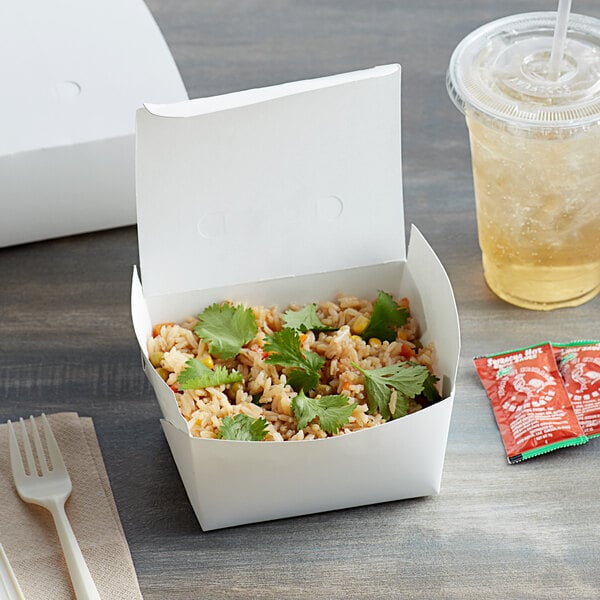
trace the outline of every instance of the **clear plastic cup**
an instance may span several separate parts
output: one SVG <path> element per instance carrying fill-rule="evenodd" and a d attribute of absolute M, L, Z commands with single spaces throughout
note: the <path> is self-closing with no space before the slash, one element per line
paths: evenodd
<path fill-rule="evenodd" d="M 497 296 L 515 305 L 532 309 L 545 310 L 582 304 L 600 293 L 600 20 L 576 14 L 570 15 L 564 52 L 557 74 L 548 73 L 556 17 L 555 12 L 539 12 L 511 16 L 487 24 L 468 35 L 456 48 L 451 58 L 447 78 L 448 91 L 456 106 L 465 114 L 470 138 L 479 237 L 486 283 Z"/>

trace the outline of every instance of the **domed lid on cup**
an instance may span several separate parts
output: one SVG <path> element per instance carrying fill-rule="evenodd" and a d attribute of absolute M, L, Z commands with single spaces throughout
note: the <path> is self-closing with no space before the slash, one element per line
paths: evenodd
<path fill-rule="evenodd" d="M 600 20 L 584 15 L 570 14 L 564 53 L 557 75 L 548 73 L 556 18 L 556 12 L 535 12 L 505 17 L 482 26 L 463 39 L 452 54 L 447 75 L 447 88 L 451 98 L 461 112 L 472 109 L 494 119 L 526 128 L 555 128 L 576 129 L 600 122 Z"/>

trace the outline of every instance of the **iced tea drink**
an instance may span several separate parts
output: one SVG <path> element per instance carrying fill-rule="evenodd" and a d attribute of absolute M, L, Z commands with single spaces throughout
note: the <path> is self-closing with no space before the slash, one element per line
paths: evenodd
<path fill-rule="evenodd" d="M 501 19 L 476 30 L 459 45 L 452 56 L 448 77 L 448 89 L 454 101 L 465 114 L 470 138 L 479 237 L 486 283 L 499 297 L 521 307 L 544 310 L 581 304 L 600 292 L 600 20 L 571 14 L 565 51 L 558 73 L 548 74 L 548 66 L 556 13 L 531 13 Z"/>

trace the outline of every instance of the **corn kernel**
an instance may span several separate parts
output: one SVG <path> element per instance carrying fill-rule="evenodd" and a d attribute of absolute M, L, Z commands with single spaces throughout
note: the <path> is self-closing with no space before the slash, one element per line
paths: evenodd
<path fill-rule="evenodd" d="M 355 318 L 350 327 L 352 334 L 361 334 L 367 327 L 369 323 L 369 319 L 363 315 L 360 315 Z"/>
<path fill-rule="evenodd" d="M 382 345 L 381 339 L 373 337 L 368 340 L 369 345 L 370 345 L 373 347 L 378 347 Z"/>
<path fill-rule="evenodd" d="M 161 368 L 157 368 L 156 370 L 160 377 L 165 381 L 167 381 L 168 377 L 169 377 L 170 373 L 167 369 L 160 367 Z"/>
<path fill-rule="evenodd" d="M 360 335 L 353 334 L 355 335 L 351 335 L 351 339 L 354 339 L 356 341 L 362 341 L 362 339 Z"/>
<path fill-rule="evenodd" d="M 156 368 L 159 367 L 164 356 L 164 352 L 152 352 L 149 356 L 150 363 Z"/>
<path fill-rule="evenodd" d="M 201 361 L 204 365 L 210 369 L 214 369 L 214 363 L 213 359 L 211 355 L 206 355 Z"/>
<path fill-rule="evenodd" d="M 318 384 L 315 389 L 316 394 L 319 395 L 325 396 L 326 395 L 330 395 L 333 391 L 331 386 L 327 384 Z"/>
<path fill-rule="evenodd" d="M 239 382 L 233 382 L 235 383 L 231 384 L 229 389 L 232 397 L 234 400 L 236 396 L 238 391 L 242 388 L 242 384 Z"/>

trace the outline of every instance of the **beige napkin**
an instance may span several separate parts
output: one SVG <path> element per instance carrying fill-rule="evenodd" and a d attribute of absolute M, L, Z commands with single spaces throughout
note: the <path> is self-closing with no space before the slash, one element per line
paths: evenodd
<path fill-rule="evenodd" d="M 102 600 L 138 600 L 142 598 L 128 545 L 121 525 L 91 418 L 79 417 L 76 412 L 47 415 L 73 483 L 73 491 L 66 504 L 66 511 Z M 3 423 L 0 427 L 0 538 L 27 600 L 70 600 L 75 598 L 60 545 L 50 513 L 43 508 L 22 502 L 15 490 L 10 467 L 8 444 L 8 427 Z"/>

